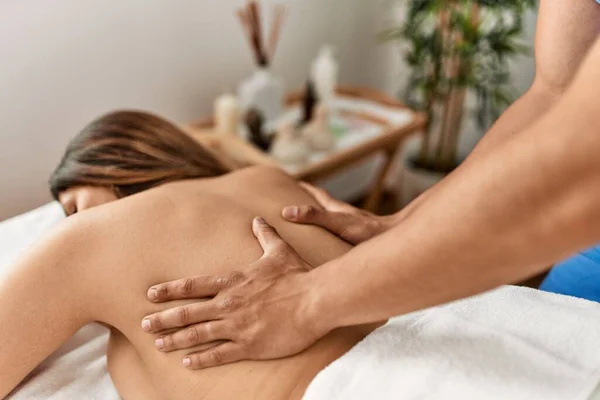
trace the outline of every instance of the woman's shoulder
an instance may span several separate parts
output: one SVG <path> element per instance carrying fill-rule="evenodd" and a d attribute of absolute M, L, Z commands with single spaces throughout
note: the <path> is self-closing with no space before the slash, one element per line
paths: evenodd
<path fill-rule="evenodd" d="M 161 185 L 155 188 L 100 206 L 89 209 L 68 218 L 69 231 L 102 231 L 106 229 L 113 231 L 122 225 L 148 224 L 161 218 L 171 220 L 178 214 L 182 214 L 184 218 L 189 218 L 190 214 L 206 212 L 215 209 L 227 209 L 231 211 L 237 205 L 246 208 L 256 203 L 262 205 L 274 202 L 305 201 L 305 192 L 300 188 L 295 179 L 279 168 L 266 166 L 254 166 L 235 171 L 217 178 L 179 181 Z"/>
<path fill-rule="evenodd" d="M 229 174 L 232 178 L 242 179 L 265 180 L 271 181 L 275 180 L 277 181 L 296 182 L 295 179 L 288 174 L 283 170 L 275 166 L 263 165 L 253 166 L 238 170 L 233 172 Z"/>
<path fill-rule="evenodd" d="M 159 192 L 170 194 L 173 196 L 185 196 L 193 193 L 200 194 L 206 197 L 224 195 L 230 197 L 235 197 L 240 193 L 246 191 L 267 193 L 277 189 L 289 190 L 293 191 L 299 187 L 296 180 L 281 169 L 273 166 L 264 166 L 263 165 L 243 168 L 215 178 L 179 181 L 163 185 L 153 190 Z"/>

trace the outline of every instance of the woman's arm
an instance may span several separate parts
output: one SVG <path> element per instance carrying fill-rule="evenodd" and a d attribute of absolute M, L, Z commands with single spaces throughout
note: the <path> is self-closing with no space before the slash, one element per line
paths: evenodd
<path fill-rule="evenodd" d="M 81 279 L 78 266 L 84 261 L 88 233 L 80 218 L 72 217 L 65 221 L 50 235 L 34 246 L 16 265 L 12 266 L 9 274 L 0 280 L 0 399 L 5 397 L 11 391 L 39 364 L 79 329 L 88 322 L 85 297 L 81 289 Z"/>

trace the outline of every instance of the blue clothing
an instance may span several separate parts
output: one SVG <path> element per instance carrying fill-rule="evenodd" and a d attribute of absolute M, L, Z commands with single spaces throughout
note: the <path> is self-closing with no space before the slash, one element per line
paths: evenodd
<path fill-rule="evenodd" d="M 556 265 L 541 284 L 540 289 L 545 291 L 578 297 L 594 301 L 600 302 L 600 245 L 580 253 Z"/>

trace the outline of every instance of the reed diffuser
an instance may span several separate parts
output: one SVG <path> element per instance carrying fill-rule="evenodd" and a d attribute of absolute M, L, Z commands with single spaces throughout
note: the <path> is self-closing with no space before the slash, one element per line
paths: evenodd
<path fill-rule="evenodd" d="M 254 74 L 240 84 L 239 93 L 240 104 L 244 112 L 251 109 L 259 110 L 266 119 L 267 124 L 274 124 L 282 114 L 284 102 L 284 87 L 282 81 L 274 76 L 270 70 L 280 38 L 282 29 L 288 9 L 282 4 L 275 5 L 272 10 L 272 15 L 268 38 L 263 34 L 265 24 L 263 18 L 263 8 L 257 0 L 248 0 L 244 6 L 237 10 L 237 15 L 250 48 L 254 57 L 256 68 Z"/>

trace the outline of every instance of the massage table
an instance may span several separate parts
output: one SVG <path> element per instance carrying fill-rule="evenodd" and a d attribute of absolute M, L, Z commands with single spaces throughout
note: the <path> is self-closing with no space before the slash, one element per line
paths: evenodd
<path fill-rule="evenodd" d="M 326 368 L 312 381 L 305 395 L 305 400 L 402 399 L 563 399 L 578 400 L 590 399 L 600 380 L 600 305 L 589 301 L 523 288 L 507 286 L 475 297 L 394 318 L 371 334 L 346 354 Z M 32 372 L 8 398 L 9 400 L 42 399 L 62 400 L 81 399 L 120 400 L 106 369 L 106 348 L 109 331 L 97 324 L 90 324 L 80 331 Z M 51 233 L 54 226 L 65 217 L 59 203 L 50 203 L 36 210 L 0 223 L 0 280 L 18 256 L 41 236 Z"/>

